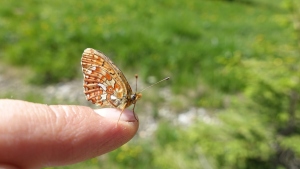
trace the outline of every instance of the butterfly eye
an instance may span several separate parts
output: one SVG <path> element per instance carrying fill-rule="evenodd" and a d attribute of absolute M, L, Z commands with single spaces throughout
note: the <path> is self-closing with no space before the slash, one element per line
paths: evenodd
<path fill-rule="evenodd" d="M 134 94 L 135 95 L 131 95 L 131 100 L 135 100 L 136 99 L 136 95 Z"/>

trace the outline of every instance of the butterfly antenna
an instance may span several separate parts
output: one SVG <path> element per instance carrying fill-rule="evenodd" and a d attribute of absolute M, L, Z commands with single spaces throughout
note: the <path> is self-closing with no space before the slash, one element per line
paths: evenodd
<path fill-rule="evenodd" d="M 136 89 L 135 93 L 137 93 L 137 84 L 138 76 L 139 75 L 135 74 L 136 82 Z"/>
<path fill-rule="evenodd" d="M 140 91 L 140 93 L 145 90 L 163 81 L 171 79 L 169 78 L 171 77 L 167 77 L 163 79 L 147 87 Z"/>

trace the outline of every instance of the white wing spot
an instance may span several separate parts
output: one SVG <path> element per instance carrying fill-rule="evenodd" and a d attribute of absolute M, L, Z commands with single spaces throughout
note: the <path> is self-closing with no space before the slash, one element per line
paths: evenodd
<path fill-rule="evenodd" d="M 111 96 L 111 100 L 116 100 L 118 98 L 116 96 L 112 95 Z"/>
<path fill-rule="evenodd" d="M 107 94 L 106 93 L 101 95 L 101 100 L 99 101 L 102 101 L 106 100 L 106 96 Z"/>
<path fill-rule="evenodd" d="M 115 80 L 113 79 L 109 81 L 107 81 L 107 85 L 110 86 L 114 86 L 115 82 Z"/>
<path fill-rule="evenodd" d="M 105 92 L 106 90 L 106 86 L 100 83 L 98 83 L 98 87 L 99 85 Z"/>
<path fill-rule="evenodd" d="M 90 70 L 86 70 L 86 74 L 91 74 L 93 72 Z"/>

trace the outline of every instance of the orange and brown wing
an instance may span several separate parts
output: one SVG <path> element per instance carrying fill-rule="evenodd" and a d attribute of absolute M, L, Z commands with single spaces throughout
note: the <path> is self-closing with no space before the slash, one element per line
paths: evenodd
<path fill-rule="evenodd" d="M 132 94 L 132 90 L 125 77 L 121 71 L 116 67 L 110 59 L 103 54 L 98 51 L 91 48 L 88 48 L 84 50 L 81 61 L 83 74 L 84 76 L 84 81 L 83 86 L 87 101 L 88 100 L 95 104 L 105 107 L 113 107 L 122 108 L 125 106 L 127 107 L 128 98 Z"/>

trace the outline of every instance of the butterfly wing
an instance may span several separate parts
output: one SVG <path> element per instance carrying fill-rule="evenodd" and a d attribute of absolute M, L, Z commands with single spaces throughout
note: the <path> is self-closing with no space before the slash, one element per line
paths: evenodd
<path fill-rule="evenodd" d="M 113 63 L 110 59 L 100 52 L 91 48 L 88 48 L 84 50 L 81 61 L 84 78 L 84 92 L 86 96 L 86 99 L 90 101 L 95 104 L 105 107 L 111 107 L 122 108 L 127 107 L 132 103 L 129 101 L 132 93 L 132 90 L 127 80 L 123 74 Z"/>

